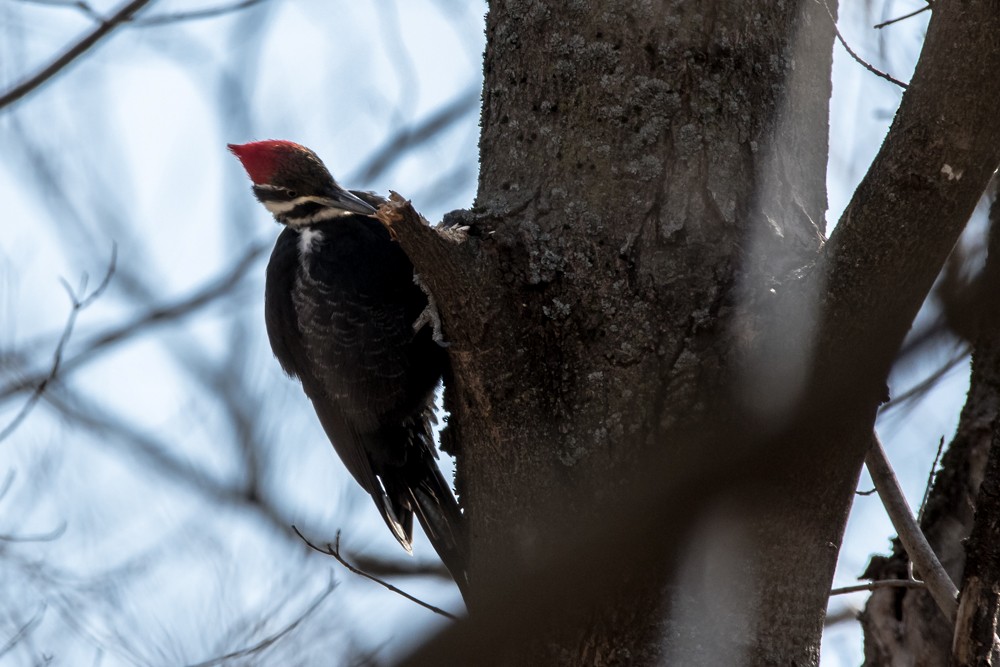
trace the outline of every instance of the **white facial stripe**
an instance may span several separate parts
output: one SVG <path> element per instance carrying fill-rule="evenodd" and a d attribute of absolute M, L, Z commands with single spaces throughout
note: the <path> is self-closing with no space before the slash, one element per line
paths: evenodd
<path fill-rule="evenodd" d="M 299 218 L 288 218 L 284 220 L 285 224 L 291 227 L 301 227 L 315 223 L 357 214 L 342 209 L 334 208 L 325 208 L 312 215 Z"/>

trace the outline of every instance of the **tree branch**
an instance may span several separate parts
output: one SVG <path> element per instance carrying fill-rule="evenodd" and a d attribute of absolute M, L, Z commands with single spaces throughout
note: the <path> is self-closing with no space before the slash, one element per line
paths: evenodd
<path fill-rule="evenodd" d="M 234 659 L 246 657 L 259 652 L 269 647 L 291 632 L 316 611 L 321 605 L 332 593 L 336 589 L 336 584 L 332 577 L 326 587 L 313 601 L 307 609 L 292 622 L 280 631 L 267 637 L 259 642 L 249 647 L 228 653 L 222 656 L 205 661 L 190 665 L 189 667 L 212 667 Z"/>
<path fill-rule="evenodd" d="M 956 618 L 958 590 L 944 569 L 913 516 L 877 435 L 873 434 L 871 447 L 866 457 L 867 465 L 880 497 L 907 553 L 918 570 L 933 598 L 944 615 L 954 624 Z"/>
<path fill-rule="evenodd" d="M 243 10 L 266 1 L 264 0 L 242 0 L 231 4 L 190 11 L 148 16 L 130 21 L 133 26 L 140 27 L 153 27 L 182 22 L 212 18 Z"/>
<path fill-rule="evenodd" d="M 113 244 L 112 253 L 107 271 L 103 280 L 90 294 L 83 293 L 86 287 L 86 273 L 81 281 L 80 297 L 64 282 L 67 291 L 70 297 L 72 306 L 68 318 L 53 355 L 53 360 L 50 368 L 45 376 L 35 381 L 26 380 L 27 386 L 35 385 L 35 389 L 22 408 L 14 418 L 0 433 L 0 443 L 12 434 L 28 415 L 51 383 L 55 381 L 62 368 L 64 350 L 72 334 L 79 313 L 93 303 L 106 290 L 115 271 L 117 255 L 117 246 Z"/>
<path fill-rule="evenodd" d="M 22 535 L 0 534 L 0 541 L 5 542 L 43 542 L 56 540 L 64 534 L 67 528 L 67 524 L 64 520 L 58 527 L 45 533 Z"/>
<path fill-rule="evenodd" d="M 412 127 L 403 128 L 378 151 L 368 159 L 367 163 L 358 170 L 358 175 L 351 178 L 363 182 L 370 182 L 379 176 L 391 165 L 396 163 L 403 152 L 407 151 L 437 135 L 463 117 L 479 104 L 480 92 L 478 88 L 470 88 Z"/>
<path fill-rule="evenodd" d="M 926 582 L 911 579 L 882 579 L 861 584 L 837 588 L 830 590 L 830 596 L 834 596 L 853 593 L 855 592 L 872 591 L 881 588 L 926 588 Z"/>
<path fill-rule="evenodd" d="M 60 363 L 62 372 L 69 372 L 90 361 L 94 357 L 112 347 L 134 337 L 156 325 L 175 321 L 204 307 L 232 291 L 241 281 L 250 267 L 267 249 L 266 244 L 257 244 L 250 247 L 244 255 L 234 265 L 193 293 L 170 303 L 154 307 L 125 323 L 113 326 L 91 338 L 80 352 Z M 47 377 L 47 373 L 33 375 L 0 388 L 0 402 L 40 384 Z"/>
<path fill-rule="evenodd" d="M 838 40 L 849 55 L 857 62 L 870 72 L 896 85 L 905 90 L 907 88 L 907 84 L 876 68 L 862 58 L 850 47 L 837 26 L 837 21 L 832 12 L 826 0 L 817 0 L 821 1 L 832 23 L 835 34 Z"/>
<path fill-rule="evenodd" d="M 962 4 L 944 3 L 936 7 L 920 60 L 884 143 L 823 250 L 826 300 L 821 344 L 830 343 L 834 360 L 860 353 L 877 370 L 872 379 L 885 377 L 903 338 L 1000 161 L 1000 118 L 995 103 L 1000 97 L 1000 50 L 994 46 L 1000 23 L 994 1 L 976 0 Z"/>
<path fill-rule="evenodd" d="M 975 511 L 969 536 L 964 545 L 966 558 L 958 615 L 952 640 L 952 663 L 955 667 L 996 664 L 1000 659 L 1000 640 L 997 635 L 1000 612 L 1000 419 L 997 414 L 997 360 L 1000 355 L 1000 306 L 996 298 L 1000 282 L 1000 195 L 992 203 L 989 217 L 991 225 L 986 265 L 977 280 L 979 300 L 976 309 L 973 379 L 968 400 L 973 401 L 976 380 L 982 379 L 992 393 L 993 401 L 981 401 L 977 407 L 989 414 L 989 443 L 985 467 L 975 500 Z"/>
<path fill-rule="evenodd" d="M 242 10 L 261 3 L 267 0 L 240 0 L 232 3 L 203 9 L 146 16 L 140 19 L 132 17 L 123 20 L 122 23 L 127 23 L 132 27 L 151 27 L 182 22 L 213 18 Z M 22 0 L 20 2 L 74 9 L 91 19 L 102 24 L 106 22 L 105 17 L 89 3 L 83 0 Z"/>
<path fill-rule="evenodd" d="M 929 1 L 926 6 L 906 14 L 886 21 L 873 26 L 874 29 L 881 29 L 894 24 L 913 17 L 932 9 L 932 5 Z"/>
<path fill-rule="evenodd" d="M 33 92 L 66 68 L 74 61 L 94 46 L 124 22 L 128 20 L 137 12 L 150 2 L 150 0 L 132 0 L 117 11 L 77 42 L 69 47 L 61 54 L 35 74 L 22 81 L 0 95 L 0 109 L 7 107 Z"/>
<path fill-rule="evenodd" d="M 381 206 L 376 214 L 411 259 L 422 285 L 431 292 L 440 305 L 442 314 L 459 310 L 468 311 L 484 301 L 478 295 L 484 287 L 475 270 L 475 263 L 470 250 L 470 241 L 463 230 L 453 228 L 431 227 L 413 208 L 410 202 L 395 192 L 391 192 L 389 201 Z M 487 325 L 485 317 L 463 316 L 460 321 L 445 322 L 445 335 L 450 340 L 472 341 L 478 339 L 478 330 Z"/>
<path fill-rule="evenodd" d="M 18 630 L 3 646 L 0 646 L 0 657 L 4 656 L 35 629 L 41 621 L 47 609 L 46 605 L 42 604 L 33 616 L 23 625 Z"/>
<path fill-rule="evenodd" d="M 346 560 L 340 553 L 340 533 L 338 529 L 333 546 L 329 542 L 324 550 L 308 540 L 293 524 L 292 529 L 295 533 L 308 547 L 320 553 L 331 556 L 351 572 L 372 581 L 397 594 L 429 610 L 452 620 L 458 620 L 456 616 L 424 601 L 400 589 L 377 577 L 355 567 Z"/>

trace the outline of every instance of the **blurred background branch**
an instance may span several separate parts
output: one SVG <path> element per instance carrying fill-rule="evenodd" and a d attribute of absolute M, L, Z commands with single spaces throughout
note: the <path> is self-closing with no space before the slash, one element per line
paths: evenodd
<path fill-rule="evenodd" d="M 132 0 L 106 19 L 101 19 L 98 26 L 75 43 L 70 45 L 58 56 L 36 73 L 32 75 L 0 94 L 0 110 L 18 101 L 35 91 L 64 70 L 76 60 L 96 45 L 122 23 L 128 20 L 137 12 L 150 2 L 150 0 Z"/>

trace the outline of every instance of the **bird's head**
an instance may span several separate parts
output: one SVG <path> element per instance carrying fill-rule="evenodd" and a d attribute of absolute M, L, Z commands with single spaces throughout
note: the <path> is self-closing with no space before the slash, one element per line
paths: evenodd
<path fill-rule="evenodd" d="M 228 148 L 241 162 L 253 183 L 253 191 L 258 200 L 272 213 L 277 221 L 291 227 L 299 227 L 351 214 L 371 215 L 375 212 L 374 207 L 338 185 L 323 163 L 313 151 L 296 143 L 280 140 L 267 140 L 238 145 L 229 143 Z"/>

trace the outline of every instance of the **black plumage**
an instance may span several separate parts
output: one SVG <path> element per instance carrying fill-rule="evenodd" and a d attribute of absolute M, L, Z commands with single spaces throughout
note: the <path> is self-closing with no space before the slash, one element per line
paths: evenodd
<path fill-rule="evenodd" d="M 342 190 L 325 169 L 308 179 L 299 175 L 323 166 L 311 151 L 287 142 L 260 142 L 231 148 L 243 162 L 255 184 L 254 192 L 283 225 L 266 271 L 265 318 L 271 348 L 285 372 L 299 379 L 336 451 L 356 481 L 372 496 L 383 518 L 399 542 L 410 551 L 414 513 L 456 581 L 464 588 L 466 573 L 461 511 L 435 461 L 433 396 L 449 362 L 445 349 L 434 340 L 431 324 L 415 327 L 428 305 L 428 297 L 414 281 L 414 266 L 380 221 L 364 213 L 374 201 L 370 195 Z M 282 178 L 282 158 L 305 158 L 310 162 Z"/>

